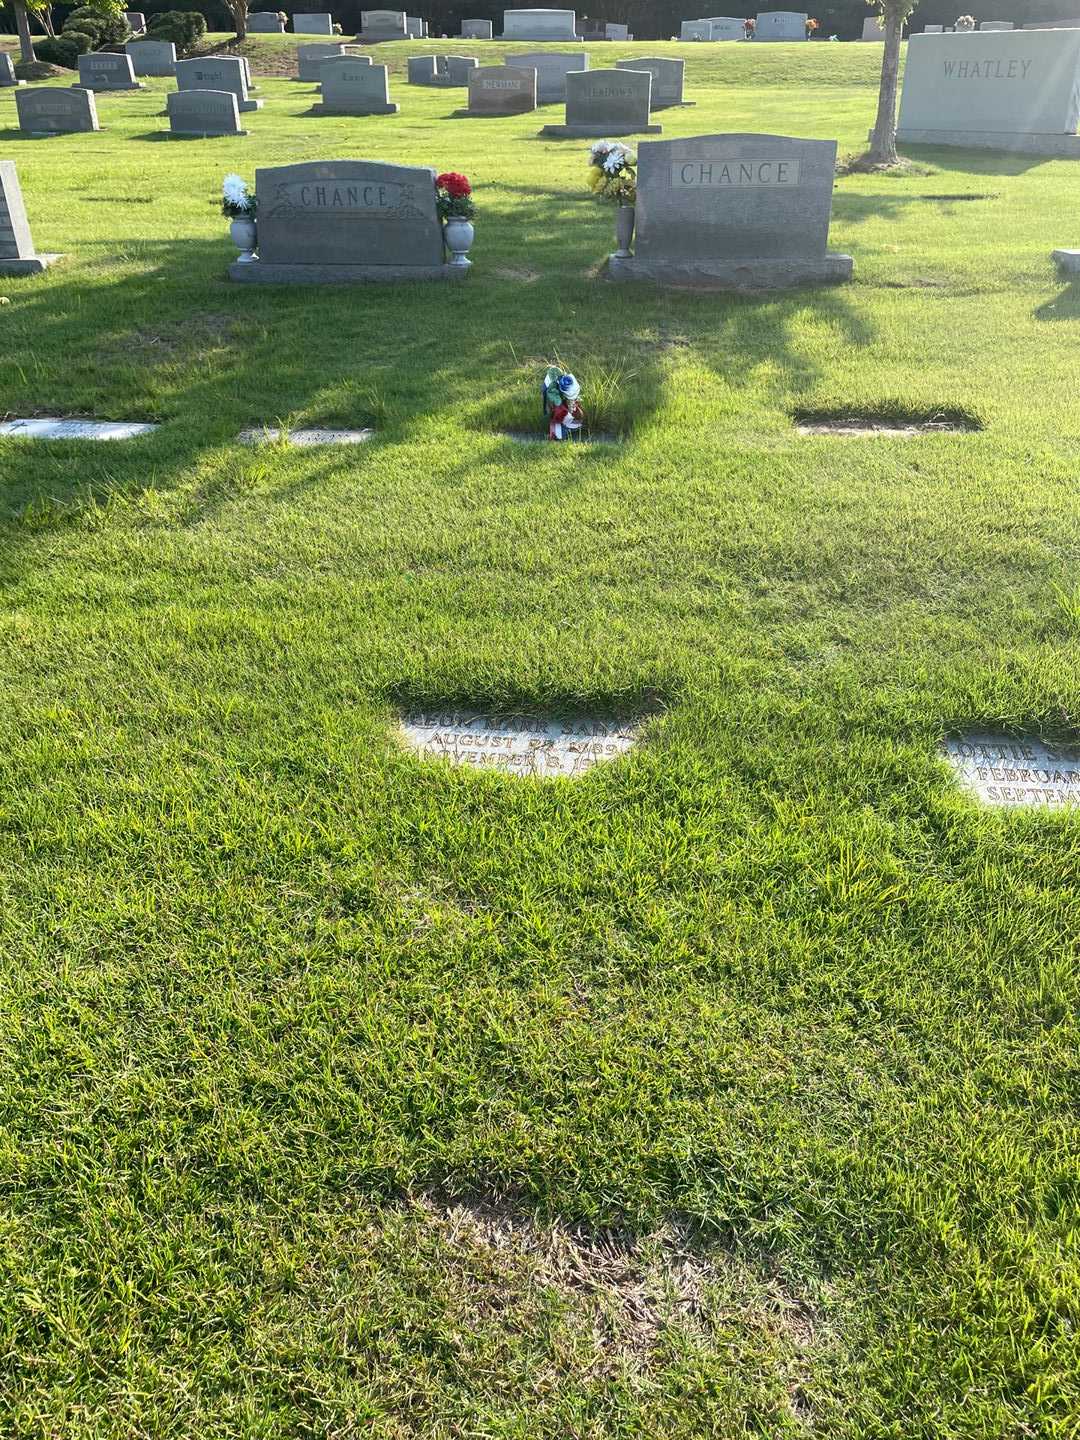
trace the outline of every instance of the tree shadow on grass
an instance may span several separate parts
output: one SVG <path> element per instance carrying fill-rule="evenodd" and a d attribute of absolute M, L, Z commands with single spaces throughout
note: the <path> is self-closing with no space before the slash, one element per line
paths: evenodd
<path fill-rule="evenodd" d="M 879 194 L 836 192 L 833 198 L 832 212 L 835 219 L 854 225 L 882 217 L 891 220 L 899 218 L 909 206 L 931 204 L 942 208 L 952 219 L 965 211 L 974 203 L 993 201 L 999 197 L 990 193 L 921 194 L 917 193 Z"/>
<path fill-rule="evenodd" d="M 915 144 L 901 141 L 897 147 L 902 156 L 931 164 L 937 170 L 978 174 L 1008 176 L 1020 175 L 1035 167 L 1047 164 L 1060 157 L 1046 156 L 974 148 L 948 147 Z"/>

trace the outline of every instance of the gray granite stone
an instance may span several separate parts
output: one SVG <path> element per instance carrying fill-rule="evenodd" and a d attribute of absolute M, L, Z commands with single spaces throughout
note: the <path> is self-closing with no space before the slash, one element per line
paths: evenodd
<path fill-rule="evenodd" d="M 987 150 L 1040 156 L 1050 158 L 1080 158 L 1080 136 L 1047 134 L 1027 135 L 1009 131 L 983 131 L 925 130 L 909 129 L 896 137 L 905 144 Z"/>
<path fill-rule="evenodd" d="M 569 73 L 589 70 L 588 53 L 582 50 L 574 53 L 558 52 L 541 52 L 515 53 L 504 57 L 504 63 L 519 68 L 534 68 L 537 72 L 537 84 L 538 104 L 564 103 L 566 99 L 566 78 Z"/>
<path fill-rule="evenodd" d="M 864 19 L 861 40 L 865 42 L 880 42 L 885 40 L 885 31 L 880 18 L 877 14 Z"/>
<path fill-rule="evenodd" d="M 472 72 L 479 66 L 478 58 L 453 55 L 447 55 L 446 60 L 446 84 L 451 87 L 458 88 L 468 86 Z"/>
<path fill-rule="evenodd" d="M 15 275 L 39 273 L 61 257 L 55 254 L 39 254 L 35 251 L 14 161 L 0 160 L 0 275 Z"/>
<path fill-rule="evenodd" d="M 707 18 L 710 26 L 710 34 L 709 38 L 713 41 L 739 41 L 745 39 L 745 27 L 744 20 L 736 17 L 719 16 Z"/>
<path fill-rule="evenodd" d="M 245 61 L 239 57 L 221 56 L 209 56 L 196 59 L 181 60 L 176 63 L 176 77 L 178 90 L 229 90 L 236 96 L 238 109 L 241 113 L 258 110 L 263 101 L 251 98 L 249 91 L 249 72 Z"/>
<path fill-rule="evenodd" d="M 1013 22 L 997 20 L 987 20 L 979 23 L 978 29 L 983 32 L 1004 31 L 1011 31 L 1016 28 Z"/>
<path fill-rule="evenodd" d="M 912 36 L 909 41 L 896 137 L 902 141 L 1002 148 L 986 139 L 1002 133 L 1058 141 L 1063 137 L 1075 139 L 1080 109 L 1080 31 L 1045 30 Z M 1064 150 L 1038 148 L 1027 153 L 1074 153 L 1068 145 Z M 926 139 L 928 135 L 952 137 L 948 139 Z"/>
<path fill-rule="evenodd" d="M 581 714 L 563 717 L 541 714 L 491 715 L 470 710 L 448 709 L 444 711 L 418 712 L 402 716 L 400 732 L 405 745 L 423 758 L 529 778 L 579 778 L 597 765 L 612 760 L 630 751 L 639 740 L 643 718 L 627 719 L 606 714 Z"/>
<path fill-rule="evenodd" d="M 285 33 L 285 24 L 277 12 L 255 12 L 248 15 L 247 22 L 248 33 L 256 34 L 275 33 Z"/>
<path fill-rule="evenodd" d="M 297 79 L 301 82 L 319 82 L 322 64 L 328 59 L 337 58 L 350 53 L 357 53 L 354 48 L 342 42 L 328 43 L 306 42 L 297 47 Z"/>
<path fill-rule="evenodd" d="M 710 41 L 712 37 L 711 23 L 707 20 L 699 19 L 697 20 L 685 20 L 681 22 L 680 31 L 680 41 Z"/>
<path fill-rule="evenodd" d="M 460 38 L 470 39 L 491 40 L 493 36 L 493 26 L 491 20 L 481 19 L 466 19 L 461 22 L 461 33 Z"/>
<path fill-rule="evenodd" d="M 1080 249 L 1057 249 L 1052 252 L 1052 258 L 1060 270 L 1064 273 L 1075 274 L 1080 273 Z"/>
<path fill-rule="evenodd" d="M 177 59 L 175 45 L 171 42 L 158 41 L 148 39 L 128 42 L 125 46 L 125 50 L 132 62 L 132 66 L 136 76 L 164 77 L 174 75 Z"/>
<path fill-rule="evenodd" d="M 8 51 L 0 52 L 0 88 L 8 88 L 22 85 L 27 83 L 16 78 L 12 56 Z"/>
<path fill-rule="evenodd" d="M 944 26 L 941 24 L 927 24 L 924 28 L 924 33 L 929 34 L 940 34 L 944 33 Z"/>
<path fill-rule="evenodd" d="M 615 62 L 616 69 L 628 69 L 638 71 L 647 71 L 652 75 L 651 106 L 652 111 L 695 103 L 683 99 L 684 61 L 659 57 L 644 57 L 635 59 L 619 60 Z"/>
<path fill-rule="evenodd" d="M 1047 20 L 1025 24 L 1022 28 L 1026 30 L 1039 29 L 1069 29 L 1080 28 L 1080 18 L 1072 19 Z M 929 32 L 933 27 L 929 27 L 925 28 Z"/>
<path fill-rule="evenodd" d="M 1031 736 L 1016 737 L 989 733 L 969 733 L 945 741 L 941 749 L 942 758 L 950 765 L 962 789 L 982 803 L 996 806 L 1047 809 L 1066 809 L 1080 804 L 1080 745 L 1073 743 L 1048 743 Z"/>
<path fill-rule="evenodd" d="M 423 38 L 423 20 L 418 17 L 406 16 L 406 22 L 408 38 L 418 40 Z"/>
<path fill-rule="evenodd" d="M 222 91 L 186 89 L 168 94 L 166 98 L 166 111 L 170 124 L 170 133 L 179 136 L 192 136 L 243 135 L 248 133 L 241 128 L 237 100 L 233 91 Z"/>
<path fill-rule="evenodd" d="M 361 32 L 358 38 L 366 42 L 374 42 L 392 40 L 403 40 L 408 38 L 407 15 L 404 11 L 375 10 L 361 12 Z"/>
<path fill-rule="evenodd" d="M 354 430 L 340 429 L 290 429 L 283 431 L 276 427 L 259 427 L 243 430 L 237 437 L 240 443 L 250 445 L 270 444 L 283 441 L 290 447 L 309 448 L 324 446 L 353 445 L 365 443 L 374 438 L 375 431 L 371 429 Z"/>
<path fill-rule="evenodd" d="M 88 89 L 43 87 L 20 87 L 15 93 L 17 114 L 20 128 L 29 134 L 36 135 L 98 131 L 99 127 L 94 93 Z"/>
<path fill-rule="evenodd" d="M 371 64 L 369 57 L 362 57 L 363 63 L 357 63 L 361 57 L 341 56 L 324 61 L 320 70 L 322 102 L 312 109 L 317 114 L 385 115 L 398 113 L 399 106 L 389 98 L 388 66 Z"/>
<path fill-rule="evenodd" d="M 537 106 L 537 74 L 535 68 L 516 67 L 508 65 L 493 65 L 474 69 L 469 76 L 468 113 L 478 115 L 515 115 L 535 110 Z"/>
<path fill-rule="evenodd" d="M 98 93 L 105 91 L 130 91 L 144 88 L 136 79 L 131 59 L 127 54 L 95 52 L 78 56 L 79 87 Z"/>
<path fill-rule="evenodd" d="M 610 41 L 627 43 L 631 39 L 627 24 L 611 23 L 605 23 L 604 32 L 605 38 Z"/>
<path fill-rule="evenodd" d="M 292 19 L 293 33 L 298 34 L 306 34 L 332 36 L 334 32 L 333 27 L 333 15 L 328 12 L 310 12 L 312 13 L 294 14 Z"/>
<path fill-rule="evenodd" d="M 633 258 L 610 257 L 608 274 L 615 279 L 645 279 L 669 284 L 748 288 L 769 288 L 849 279 L 853 269 L 850 257 L 828 253 L 827 247 L 837 143 L 763 134 L 721 134 L 639 144 L 635 250 Z"/>
<path fill-rule="evenodd" d="M 141 12 L 137 12 L 123 11 L 123 15 L 129 27 L 134 35 L 138 35 L 146 30 L 146 22 L 145 15 Z"/>
<path fill-rule="evenodd" d="M 434 86 L 440 83 L 437 68 L 437 57 L 430 55 L 425 56 L 409 57 L 407 61 L 407 84 Z"/>
<path fill-rule="evenodd" d="M 544 126 L 540 134 L 561 138 L 619 136 L 640 133 L 659 133 L 663 127 L 652 123 L 650 116 L 651 72 L 612 68 L 567 74 L 567 96 L 564 126 Z"/>
<path fill-rule="evenodd" d="M 520 9 L 503 11 L 503 32 L 500 38 L 511 41 L 573 41 L 577 39 L 575 11 L 550 9 Z"/>
<path fill-rule="evenodd" d="M 257 169 L 255 178 L 258 197 L 258 261 L 231 265 L 229 276 L 245 283 L 339 283 L 417 279 L 459 279 L 469 268 L 444 264 L 442 230 L 436 211 L 433 169 L 360 160 L 334 160 Z"/>
<path fill-rule="evenodd" d="M 754 35 L 755 41 L 806 41 L 806 22 L 809 16 L 804 12 L 757 12 Z"/>

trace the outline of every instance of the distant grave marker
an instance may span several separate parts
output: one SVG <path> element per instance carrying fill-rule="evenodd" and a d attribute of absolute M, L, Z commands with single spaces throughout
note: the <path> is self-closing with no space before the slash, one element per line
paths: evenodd
<path fill-rule="evenodd" d="M 577 41 L 575 10 L 537 9 L 507 10 L 503 12 L 503 31 L 501 39 L 512 41 L 530 40 L 535 41 Z"/>
<path fill-rule="evenodd" d="M 361 12 L 361 31 L 358 39 L 367 42 L 375 42 L 393 40 L 403 40 L 408 38 L 408 17 L 405 11 L 374 10 Z"/>
<path fill-rule="evenodd" d="M 15 73 L 13 60 L 9 52 L 0 52 L 0 88 L 7 88 L 25 85 L 26 82 L 18 79 Z"/>
<path fill-rule="evenodd" d="M 489 116 L 514 115 L 528 112 L 537 109 L 537 75 L 535 69 L 505 65 L 493 65 L 474 69 L 469 76 L 468 114 Z"/>
<path fill-rule="evenodd" d="M 745 22 L 742 18 L 721 16 L 722 17 L 709 17 L 710 34 L 709 38 L 713 41 L 740 41 L 745 39 Z"/>
<path fill-rule="evenodd" d="M 345 55 L 325 60 L 320 68 L 322 102 L 313 107 L 313 114 L 383 115 L 396 114 L 400 108 L 397 103 L 391 102 L 389 92 L 388 66 L 371 64 L 369 57 L 357 57 Z"/>
<path fill-rule="evenodd" d="M 130 55 L 126 54 L 96 52 L 78 56 L 79 87 L 97 93 L 103 92 L 140 90 L 146 88 L 136 79 Z"/>
<path fill-rule="evenodd" d="M 141 12 L 137 12 L 123 11 L 123 16 L 134 35 L 138 35 L 146 31 L 146 22 L 145 15 Z"/>
<path fill-rule="evenodd" d="M 941 750 L 962 787 L 982 803 L 999 806 L 1062 809 L 1080 804 L 1080 744 L 1049 744 L 1032 737 L 1015 738 L 1001 735 L 976 733 L 946 740 Z"/>
<path fill-rule="evenodd" d="M 249 72 L 243 58 L 224 56 L 208 56 L 202 58 L 183 60 L 176 63 L 176 77 L 178 90 L 206 90 L 215 91 L 228 90 L 236 97 L 238 109 L 241 113 L 259 110 L 262 106 L 262 100 L 251 98 L 249 91 Z"/>
<path fill-rule="evenodd" d="M 660 133 L 663 127 L 651 122 L 650 107 L 652 77 L 650 72 L 614 68 L 568 73 L 566 79 L 567 95 L 564 125 L 544 125 L 540 135 L 564 138 L 617 136 L 641 133 Z"/>
<path fill-rule="evenodd" d="M 285 33 L 285 23 L 277 12 L 255 12 L 248 15 L 247 20 L 247 31 L 252 34 Z"/>
<path fill-rule="evenodd" d="M 76 88 L 65 89 L 57 87 L 22 87 L 16 90 L 16 109 L 21 130 L 33 136 L 44 136 L 65 133 L 93 132 L 100 130 L 93 91 Z"/>
<path fill-rule="evenodd" d="M 14 161 L 0 160 L 0 275 L 24 275 L 40 273 L 62 257 L 57 254 L 39 254 L 35 251 Z"/>
<path fill-rule="evenodd" d="M 614 42 L 629 42 L 632 37 L 629 35 L 628 25 L 624 24 L 607 22 L 605 25 L 604 36 L 606 40 Z"/>
<path fill-rule="evenodd" d="M 652 110 L 689 105 L 695 103 L 683 99 L 684 72 L 685 62 L 680 59 L 671 59 L 660 57 L 639 58 L 615 61 L 615 68 L 649 72 L 652 76 L 652 84 L 650 105 Z"/>
<path fill-rule="evenodd" d="M 174 75 L 177 60 L 175 43 L 144 39 L 128 42 L 125 46 L 125 50 L 132 63 L 133 70 L 136 76 L 165 77 Z"/>
<path fill-rule="evenodd" d="M 982 32 L 1000 32 L 1011 31 L 1015 29 L 1014 22 L 995 20 L 987 20 L 979 23 L 978 29 Z"/>
<path fill-rule="evenodd" d="M 312 12 L 293 15 L 293 30 L 295 34 L 333 35 L 333 17 L 331 13 L 325 12 Z"/>
<path fill-rule="evenodd" d="M 885 41 L 886 33 L 879 16 L 875 15 L 864 18 L 861 40 L 865 42 L 874 42 Z"/>
<path fill-rule="evenodd" d="M 852 277 L 852 257 L 827 251 L 837 143 L 765 134 L 724 134 L 663 141 L 643 141 L 638 148 L 635 254 L 630 257 L 610 256 L 607 274 L 616 280 L 649 280 L 664 284 L 713 288 L 777 288 L 844 281 Z"/>
<path fill-rule="evenodd" d="M 445 711 L 411 713 L 402 718 L 399 731 L 406 745 L 425 759 L 490 770 L 526 778 L 580 778 L 597 765 L 617 758 L 631 750 L 638 741 L 642 720 L 625 720 L 608 715 L 578 715 L 562 718 L 542 714 L 498 716 L 450 708 Z"/>
<path fill-rule="evenodd" d="M 461 22 L 461 33 L 460 38 L 485 40 L 491 40 L 493 35 L 493 26 L 491 20 L 481 19 L 466 19 Z"/>
<path fill-rule="evenodd" d="M 166 111 L 170 124 L 170 133 L 177 136 L 206 137 L 225 135 L 246 135 L 246 131 L 241 128 L 238 105 L 234 92 L 186 89 L 168 94 L 166 98 Z"/>
<path fill-rule="evenodd" d="M 318 43 L 310 42 L 299 45 L 297 52 L 297 79 L 301 82 L 317 83 L 320 79 L 322 65 L 326 60 L 357 53 L 354 48 L 343 43 Z"/>
<path fill-rule="evenodd" d="M 504 57 L 504 63 L 519 68 L 534 68 L 537 73 L 538 105 L 566 102 L 566 78 L 569 73 L 589 70 L 588 54 L 583 50 L 575 53 L 557 52 L 542 52 L 516 53 Z"/>
<path fill-rule="evenodd" d="M 754 35 L 754 41 L 807 41 L 806 24 L 808 16 L 805 12 L 758 12 L 756 16 Z"/>
<path fill-rule="evenodd" d="M 712 30 L 711 21 L 699 19 L 697 20 L 685 20 L 681 22 L 680 31 L 680 40 L 685 42 L 690 41 L 710 41 L 712 37 Z"/>

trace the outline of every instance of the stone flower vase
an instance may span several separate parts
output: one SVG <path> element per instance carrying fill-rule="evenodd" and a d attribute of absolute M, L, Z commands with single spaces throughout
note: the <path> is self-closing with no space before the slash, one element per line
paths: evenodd
<path fill-rule="evenodd" d="M 635 205 L 618 205 L 616 209 L 615 222 L 616 246 L 615 256 L 622 258 L 627 258 L 631 256 L 631 245 L 633 237 L 635 224 Z"/>
<path fill-rule="evenodd" d="M 473 243 L 475 233 L 473 224 L 468 220 L 459 216 L 447 217 L 444 228 L 444 239 L 446 248 L 450 255 L 449 265 L 459 267 L 468 267 L 471 263 L 466 256 Z"/>
<path fill-rule="evenodd" d="M 240 252 L 237 263 L 254 261 L 257 235 L 256 222 L 251 215 L 232 218 L 230 229 L 230 237 Z"/>

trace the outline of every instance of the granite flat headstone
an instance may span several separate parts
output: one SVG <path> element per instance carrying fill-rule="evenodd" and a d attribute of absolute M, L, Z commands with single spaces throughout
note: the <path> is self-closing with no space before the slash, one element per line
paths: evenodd
<path fill-rule="evenodd" d="M 470 39 L 491 40 L 493 35 L 493 26 L 492 21 L 484 19 L 464 19 L 461 23 L 461 33 L 460 38 Z"/>
<path fill-rule="evenodd" d="M 1008 150 L 1047 155 L 1080 155 L 1080 139 L 1076 135 L 1080 106 L 1080 30 L 1013 31 L 1007 32 L 916 35 L 909 42 L 897 129 L 899 141 Z"/>
<path fill-rule="evenodd" d="M 596 765 L 614 759 L 632 749 L 639 739 L 642 719 L 624 719 L 611 715 L 577 715 L 557 718 L 549 715 L 494 715 L 455 709 L 438 712 L 419 712 L 402 716 L 401 733 L 405 744 L 423 758 L 532 778 L 580 778 Z"/>
<path fill-rule="evenodd" d="M 374 10 L 361 12 L 361 32 L 358 38 L 366 42 L 374 42 L 390 40 L 403 40 L 408 38 L 407 14 L 403 11 Z"/>
<path fill-rule="evenodd" d="M 139 422 L 111 422 L 41 416 L 30 418 L 20 418 L 0 423 L 0 435 L 31 440 L 76 440 L 117 441 L 151 434 L 159 428 L 156 424 Z"/>
<path fill-rule="evenodd" d="M 399 107 L 390 100 L 388 66 L 372 64 L 369 57 L 355 57 L 346 55 L 324 61 L 320 71 L 322 102 L 313 107 L 313 113 L 324 114 L 376 115 L 397 114 Z"/>
<path fill-rule="evenodd" d="M 613 68 L 568 73 L 566 79 L 567 96 L 564 125 L 544 125 L 540 134 L 562 138 L 616 136 L 639 133 L 660 134 L 663 128 L 651 121 L 650 106 L 652 77 L 650 72 Z"/>
<path fill-rule="evenodd" d="M 129 42 L 125 45 L 125 50 L 132 62 L 133 69 L 136 76 L 164 77 L 174 75 L 177 60 L 175 44 L 151 39 L 142 39 Z"/>
<path fill-rule="evenodd" d="M 7 88 L 24 85 L 26 82 L 18 79 L 15 73 L 13 60 L 9 52 L 0 52 L 0 88 Z"/>
<path fill-rule="evenodd" d="M 252 34 L 285 33 L 285 23 L 277 12 L 255 12 L 248 15 L 247 22 L 247 31 Z"/>
<path fill-rule="evenodd" d="M 537 73 L 538 105 L 566 102 L 566 78 L 569 73 L 587 71 L 589 67 L 587 52 L 583 50 L 575 53 L 552 52 L 517 53 L 504 57 L 504 63 L 519 68 L 534 68 Z"/>
<path fill-rule="evenodd" d="M 659 57 L 644 57 L 635 59 L 619 60 L 615 62 L 616 68 L 650 72 L 652 76 L 651 107 L 653 111 L 664 108 L 694 104 L 683 99 L 684 61 Z"/>
<path fill-rule="evenodd" d="M 1013 807 L 1034 807 L 1042 809 L 1061 809 L 1080 805 L 1080 744 L 1048 743 L 1031 736 L 1021 737 L 976 733 L 946 740 L 942 747 L 942 757 L 948 761 L 962 787 L 975 798 L 986 804 Z"/>
<path fill-rule="evenodd" d="M 40 273 L 61 257 L 57 254 L 39 254 L 35 251 L 14 161 L 0 160 L 0 275 L 19 275 Z"/>
<path fill-rule="evenodd" d="M 333 160 L 257 169 L 255 178 L 258 197 L 258 260 L 230 265 L 230 278 L 247 283 L 334 283 L 445 279 L 458 280 L 468 274 L 468 268 L 444 263 L 442 228 L 436 211 L 435 172 L 430 168 L 398 165 L 362 160 Z"/>
<path fill-rule="evenodd" d="M 608 258 L 610 278 L 713 288 L 773 288 L 849 280 L 853 266 L 851 257 L 827 252 L 837 145 L 832 141 L 807 140 L 767 134 L 723 134 L 662 141 L 643 141 L 638 147 L 635 255 Z"/>
<path fill-rule="evenodd" d="M 78 56 L 79 87 L 99 93 L 105 91 L 130 91 L 144 88 L 135 76 L 131 58 L 126 54 L 96 52 Z"/>
<path fill-rule="evenodd" d="M 577 40 L 575 11 L 551 9 L 519 9 L 503 11 L 503 39 L 513 41 L 529 40 L 550 41 Z"/>
<path fill-rule="evenodd" d="M 177 61 L 176 76 L 178 90 L 194 89 L 199 90 L 229 90 L 236 96 L 238 109 L 241 113 L 256 110 L 262 107 L 262 100 L 252 98 L 249 93 L 249 72 L 245 61 L 238 57 L 212 55 L 207 57 Z"/>
<path fill-rule="evenodd" d="M 292 15 L 293 33 L 298 34 L 325 35 L 330 36 L 334 34 L 332 13 L 324 12 L 312 12 Z"/>
<path fill-rule="evenodd" d="M 46 135 L 77 132 L 91 132 L 100 130 L 93 91 L 87 89 L 50 87 L 20 87 L 15 93 L 17 114 L 20 128 L 31 135 Z"/>
<path fill-rule="evenodd" d="M 537 74 L 535 68 L 518 67 L 507 65 L 493 65 L 474 69 L 468 77 L 468 114 L 493 116 L 522 114 L 537 108 Z"/>
<path fill-rule="evenodd" d="M 759 12 L 756 17 L 754 36 L 755 41 L 807 41 L 806 22 L 809 16 L 804 12 Z"/>
<path fill-rule="evenodd" d="M 166 95 L 166 110 L 172 135 L 205 137 L 223 135 L 242 135 L 246 133 L 241 127 L 237 99 L 232 91 L 184 89 Z"/>

